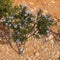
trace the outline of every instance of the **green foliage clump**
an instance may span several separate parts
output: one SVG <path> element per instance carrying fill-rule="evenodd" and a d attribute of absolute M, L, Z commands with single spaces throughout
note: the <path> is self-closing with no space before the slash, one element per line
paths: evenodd
<path fill-rule="evenodd" d="M 49 14 L 45 15 L 43 15 L 41 10 L 39 10 L 37 14 L 37 25 L 38 33 L 44 35 L 46 35 L 49 31 L 50 24 L 51 26 L 53 24 L 53 20 Z"/>
<path fill-rule="evenodd" d="M 29 11 L 27 11 L 27 6 L 22 6 L 20 5 L 19 9 L 16 5 L 14 8 L 14 10 L 11 16 L 5 17 L 4 16 L 5 22 L 3 19 L 3 24 L 10 28 L 14 30 L 13 40 L 16 41 L 18 40 L 22 42 L 26 40 L 27 40 L 27 36 L 33 29 L 32 23 L 33 21 L 33 16 L 31 12 Z"/>
<path fill-rule="evenodd" d="M 0 18 L 3 18 L 1 17 L 8 15 L 6 14 L 11 14 L 12 4 L 12 0 L 0 0 Z"/>

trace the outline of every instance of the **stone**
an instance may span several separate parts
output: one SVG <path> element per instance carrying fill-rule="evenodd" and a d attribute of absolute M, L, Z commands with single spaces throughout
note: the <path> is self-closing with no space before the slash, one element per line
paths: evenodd
<path fill-rule="evenodd" d="M 33 60 L 29 57 L 27 57 L 26 60 Z"/>
<path fill-rule="evenodd" d="M 54 44 L 54 40 L 52 40 L 54 39 L 50 40 L 52 44 Z"/>
<path fill-rule="evenodd" d="M 39 56 L 39 52 L 38 52 L 34 54 L 37 56 Z"/>
<path fill-rule="evenodd" d="M 32 5 L 35 3 L 31 2 L 29 3 Z"/>
<path fill-rule="evenodd" d="M 57 22 L 57 25 L 60 26 L 60 22 Z"/>
<path fill-rule="evenodd" d="M 53 39 L 53 35 L 51 33 L 50 36 L 48 38 L 49 40 Z"/>
<path fill-rule="evenodd" d="M 40 51 L 44 50 L 44 48 L 42 45 L 40 49 L 42 50 Z"/>
<path fill-rule="evenodd" d="M 1 38 L 0 38 L 1 41 L 3 39 Z"/>
<path fill-rule="evenodd" d="M 59 27 L 56 25 L 54 25 L 50 27 L 51 31 L 55 33 L 58 33 Z"/>

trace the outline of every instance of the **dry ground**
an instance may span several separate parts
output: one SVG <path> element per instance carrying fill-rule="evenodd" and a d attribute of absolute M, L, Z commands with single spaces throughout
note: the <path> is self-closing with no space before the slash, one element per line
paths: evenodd
<path fill-rule="evenodd" d="M 60 60 L 60 43 L 59 42 L 55 42 L 54 37 L 53 39 L 53 35 L 50 34 L 48 38 L 44 38 L 46 37 L 39 39 L 41 40 L 37 40 L 33 38 L 33 37 L 28 40 L 23 47 L 23 44 L 21 48 L 23 51 L 23 53 L 21 55 L 17 54 L 17 52 L 12 49 L 9 45 L 5 44 L 1 43 L 3 44 L 0 44 L 0 60 Z M 60 3 L 59 5 L 60 1 L 60 0 L 15 0 L 14 5 L 19 4 L 21 2 L 22 2 L 29 6 L 29 9 L 35 13 L 36 10 L 37 12 L 37 8 L 41 7 L 39 8 L 43 9 L 44 13 L 48 13 L 52 15 L 53 17 L 57 17 L 60 18 Z M 57 32 L 59 27 L 57 29 L 56 25 L 55 28 L 54 26 L 52 30 L 55 32 Z M 13 46 L 16 51 L 17 49 L 15 43 L 12 43 Z"/>

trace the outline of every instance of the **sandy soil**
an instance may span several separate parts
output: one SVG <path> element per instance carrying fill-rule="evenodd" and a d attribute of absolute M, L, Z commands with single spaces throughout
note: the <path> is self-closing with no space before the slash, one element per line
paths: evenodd
<path fill-rule="evenodd" d="M 46 37 L 45 37 L 38 40 L 36 40 L 36 39 L 32 37 L 26 42 L 24 46 L 22 45 L 21 49 L 23 52 L 23 53 L 19 55 L 16 51 L 17 51 L 17 48 L 15 43 L 12 43 L 12 46 L 15 48 L 13 49 L 7 44 L 2 43 L 2 41 L 0 41 L 0 60 L 60 60 L 60 42 L 56 41 L 58 42 L 56 42 L 52 34 L 50 34 L 47 39 Z M 57 17 L 60 18 L 60 3 L 59 5 L 60 1 L 60 0 L 15 0 L 14 5 L 17 5 L 15 4 L 19 5 L 20 3 L 21 2 L 22 2 L 29 6 L 29 9 L 35 13 L 36 10 L 37 12 L 37 8 L 39 8 L 43 9 L 44 13 L 48 13 L 52 15 L 53 17 Z M 55 28 L 57 27 L 55 26 L 52 30 L 56 31 L 54 32 L 58 31 L 59 26 L 56 30 Z"/>

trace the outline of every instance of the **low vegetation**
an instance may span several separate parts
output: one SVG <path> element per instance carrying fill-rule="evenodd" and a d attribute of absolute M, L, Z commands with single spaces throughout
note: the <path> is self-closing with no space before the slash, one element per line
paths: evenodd
<path fill-rule="evenodd" d="M 36 16 L 35 14 L 34 16 L 32 12 L 27 10 L 27 6 L 21 4 L 18 8 L 18 6 L 16 6 L 12 8 L 11 4 L 12 5 L 13 4 L 9 2 L 11 1 L 7 0 L 0 0 L 0 20 L 1 18 L 0 22 L 1 20 L 0 24 L 3 24 L 4 28 L 5 26 L 12 30 L 14 31 L 12 33 L 14 34 L 11 34 L 13 41 L 16 42 L 19 53 L 20 53 L 20 50 L 18 46 L 19 40 L 22 44 L 24 42 L 25 43 L 29 37 L 34 36 L 38 38 L 39 38 L 39 35 L 47 35 L 49 33 L 49 29 L 52 24 L 53 24 L 53 20 L 49 14 L 45 15 L 43 15 L 43 13 L 41 9 L 40 8 L 38 12 L 37 10 Z"/>

